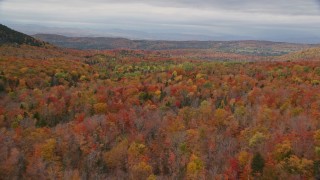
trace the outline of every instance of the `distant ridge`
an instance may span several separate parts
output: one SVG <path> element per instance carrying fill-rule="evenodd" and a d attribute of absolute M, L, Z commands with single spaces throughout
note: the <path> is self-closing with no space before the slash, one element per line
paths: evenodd
<path fill-rule="evenodd" d="M 46 43 L 42 41 L 36 39 L 32 37 L 14 30 L 4 25 L 0 24 L 0 45 L 6 45 L 4 44 L 15 45 L 24 45 L 22 44 L 28 45 L 42 47 L 46 45 Z"/>
<path fill-rule="evenodd" d="M 212 50 L 218 52 L 232 53 L 248 55 L 271 56 L 277 56 L 287 54 L 292 52 L 299 51 L 310 48 L 320 46 L 318 45 L 300 44 L 279 42 L 263 41 L 248 40 L 240 41 L 175 41 L 153 40 L 132 40 L 124 38 L 96 37 L 68 37 L 59 35 L 51 34 L 37 34 L 32 36 L 36 38 L 60 47 L 71 48 L 83 50 L 93 49 L 96 50 L 128 49 L 135 50 L 167 50 L 190 49 L 205 49 Z"/>

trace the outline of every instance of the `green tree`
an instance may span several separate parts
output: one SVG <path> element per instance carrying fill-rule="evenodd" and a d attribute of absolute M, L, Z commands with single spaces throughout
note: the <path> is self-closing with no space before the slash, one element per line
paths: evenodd
<path fill-rule="evenodd" d="M 265 161 L 261 155 L 260 153 L 256 153 L 253 158 L 252 161 L 251 165 L 252 173 L 255 174 L 259 174 L 257 173 L 261 174 L 263 171 L 263 169 L 265 165 Z"/>

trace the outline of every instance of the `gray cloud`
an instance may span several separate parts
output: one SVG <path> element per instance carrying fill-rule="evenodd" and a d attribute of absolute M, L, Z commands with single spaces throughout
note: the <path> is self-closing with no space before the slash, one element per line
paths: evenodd
<path fill-rule="evenodd" d="M 316 0 L 316 2 L 318 3 L 319 11 L 320 9 L 320 0 Z"/>
<path fill-rule="evenodd" d="M 317 13 L 320 13 L 311 7 L 314 7 L 320 0 L 267 0 L 269 1 L 261 0 L 205 0 L 149 0 L 93 0 L 89 1 L 81 0 L 68 0 L 67 2 L 62 0 L 42 0 L 41 3 L 51 3 L 64 5 L 65 4 L 71 4 L 76 7 L 87 4 L 121 4 L 147 4 L 155 6 L 184 8 L 183 7 L 201 8 L 210 9 L 217 9 L 222 8 L 227 10 L 246 11 L 250 12 L 255 11 L 264 12 L 264 11 L 276 13 L 302 14 Z M 21 0 L 11 0 L 11 2 L 24 2 Z M 26 1 L 29 3 L 33 3 L 33 1 Z"/>
<path fill-rule="evenodd" d="M 12 0 L 0 1 L 0 17 L 3 17 L 3 22 L 14 24 L 36 24 L 48 26 L 63 27 L 72 27 L 97 29 L 102 31 L 114 28 L 119 29 L 136 30 L 153 33 L 180 33 L 199 34 L 207 36 L 214 34 L 221 34 L 225 36 L 269 39 L 283 37 L 289 39 L 298 35 L 313 35 L 320 38 L 318 34 L 320 27 L 320 0 L 277 0 L 241 0 L 160 0 L 93 0 L 89 1 L 81 0 L 44 0 L 40 1 L 36 0 Z"/>

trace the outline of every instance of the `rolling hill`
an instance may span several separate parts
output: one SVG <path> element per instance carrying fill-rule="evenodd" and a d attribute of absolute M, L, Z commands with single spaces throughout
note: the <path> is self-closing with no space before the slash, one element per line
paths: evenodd
<path fill-rule="evenodd" d="M 38 46 L 38 47 L 47 45 L 46 44 L 46 43 L 40 40 L 38 40 L 32 37 L 25 34 L 21 33 L 9 28 L 9 27 L 0 24 L 0 45 L 8 44 L 15 45 L 20 45 L 24 44 L 34 46 Z"/>
<path fill-rule="evenodd" d="M 304 50 L 295 52 L 279 57 L 279 60 L 283 61 L 288 60 L 293 61 L 297 61 L 314 60 L 320 60 L 320 48 L 309 48 Z"/>
<path fill-rule="evenodd" d="M 33 36 L 33 37 L 53 44 L 57 46 L 84 50 L 91 49 L 99 50 L 122 49 L 145 50 L 166 50 L 189 49 L 208 49 L 213 50 L 219 52 L 230 53 L 234 53 L 247 55 L 270 56 L 277 56 L 287 54 L 293 52 L 298 51 L 309 48 L 315 47 L 318 45 L 298 44 L 286 43 L 263 41 L 165 41 L 143 40 L 131 40 L 123 38 L 92 37 L 68 37 L 59 35 L 47 34 L 37 34 Z"/>

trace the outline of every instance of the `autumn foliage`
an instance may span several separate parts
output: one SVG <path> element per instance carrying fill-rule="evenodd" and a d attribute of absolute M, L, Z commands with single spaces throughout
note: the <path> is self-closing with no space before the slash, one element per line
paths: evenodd
<path fill-rule="evenodd" d="M 320 174 L 320 61 L 282 62 L 224 62 L 198 61 L 176 55 L 168 56 L 159 52 L 119 50 L 109 51 L 39 50 L 38 54 L 29 54 L 29 47 L 21 47 L 15 54 L 11 47 L 3 47 L 5 51 L 0 58 L 0 179 L 182 179 L 318 179 Z"/>

